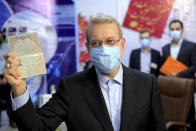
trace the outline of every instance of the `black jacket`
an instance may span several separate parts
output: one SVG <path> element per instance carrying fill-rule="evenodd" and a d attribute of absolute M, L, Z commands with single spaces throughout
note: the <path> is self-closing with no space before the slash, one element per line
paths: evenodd
<path fill-rule="evenodd" d="M 12 112 L 16 120 L 16 123 L 20 131 L 50 131 L 55 129 L 61 122 L 65 121 L 68 129 L 68 131 L 113 131 L 113 128 L 101 90 L 96 73 L 95 68 L 93 67 L 88 70 L 62 79 L 61 79 L 59 87 L 56 93 L 55 93 L 50 101 L 41 108 L 35 111 L 30 99 L 27 104 L 26 104 L 17 110 Z M 121 131 L 165 131 L 165 124 L 164 122 L 159 88 L 157 87 L 155 78 L 153 76 L 130 69 L 123 66 L 123 97 L 121 119 Z"/>
<path fill-rule="evenodd" d="M 179 53 L 177 57 L 177 60 L 181 62 L 189 67 L 188 69 L 177 74 L 177 76 L 181 77 L 190 78 L 194 78 L 194 74 L 196 71 L 196 44 L 193 43 L 185 40 L 183 40 Z M 170 49 L 171 43 L 170 43 L 166 45 L 162 48 L 162 59 L 161 63 L 163 64 L 167 58 L 169 55 L 170 57 Z"/>
<path fill-rule="evenodd" d="M 150 73 L 155 75 L 156 77 L 159 73 L 159 71 L 161 59 L 160 52 L 156 50 L 152 49 L 151 48 L 150 54 L 151 52 L 151 62 Z M 140 59 L 141 49 L 139 48 L 140 49 L 136 49 L 131 52 L 130 58 L 130 62 L 129 67 L 137 70 L 140 70 L 140 65 L 141 67 L 140 63 Z"/>

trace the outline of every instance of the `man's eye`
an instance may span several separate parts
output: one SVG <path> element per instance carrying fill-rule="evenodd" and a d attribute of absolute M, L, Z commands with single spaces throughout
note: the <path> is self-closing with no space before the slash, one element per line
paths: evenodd
<path fill-rule="evenodd" d="M 93 46 L 99 45 L 99 42 L 95 41 L 91 43 Z"/>
<path fill-rule="evenodd" d="M 182 30 L 180 28 L 176 28 L 177 31 Z"/>
<path fill-rule="evenodd" d="M 110 39 L 111 40 L 107 40 L 106 43 L 109 44 L 113 44 L 114 42 L 114 40 Z"/>

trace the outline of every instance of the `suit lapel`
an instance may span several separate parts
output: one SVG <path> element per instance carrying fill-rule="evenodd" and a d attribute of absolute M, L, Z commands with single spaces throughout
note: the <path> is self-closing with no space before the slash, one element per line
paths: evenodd
<path fill-rule="evenodd" d="M 166 60 L 169 55 L 170 57 L 170 50 L 171 44 L 170 44 L 166 47 L 167 49 L 166 50 L 166 54 L 169 54 L 166 56 Z"/>
<path fill-rule="evenodd" d="M 83 95 L 89 106 L 92 110 L 92 111 L 98 120 L 101 124 L 105 131 L 113 131 L 112 123 L 111 122 L 107 108 L 101 90 L 96 73 L 95 68 L 93 67 L 87 71 L 87 78 L 88 79 L 84 80 L 85 84 L 85 89 L 83 91 Z"/>
<path fill-rule="evenodd" d="M 185 48 L 186 44 L 183 42 L 185 41 L 183 41 L 178 54 L 177 59 L 177 60 L 181 61 L 181 57 L 183 56 L 184 51 L 182 51 L 186 49 Z"/>
<path fill-rule="evenodd" d="M 136 62 L 137 66 L 135 67 L 138 67 L 137 70 L 140 70 L 140 63 L 141 59 L 140 61 L 141 54 L 141 50 L 140 48 L 137 52 L 137 56 L 136 60 L 137 64 Z"/>
<path fill-rule="evenodd" d="M 150 50 L 151 54 L 151 63 L 154 62 L 155 58 L 155 57 L 153 49 Z"/>
<path fill-rule="evenodd" d="M 153 49 L 150 50 L 151 56 L 151 58 L 150 63 L 151 61 L 150 66 L 150 72 L 152 75 L 153 71 L 151 65 L 153 62 L 154 64 L 155 57 Z"/>
<path fill-rule="evenodd" d="M 121 116 L 121 124 L 120 131 L 127 131 L 129 122 L 131 121 L 130 115 L 134 112 L 134 108 L 136 104 L 135 105 L 136 101 L 136 97 L 134 89 L 135 86 L 136 88 L 136 83 L 137 79 L 135 75 L 129 70 L 124 66 L 123 67 L 123 100 Z"/>

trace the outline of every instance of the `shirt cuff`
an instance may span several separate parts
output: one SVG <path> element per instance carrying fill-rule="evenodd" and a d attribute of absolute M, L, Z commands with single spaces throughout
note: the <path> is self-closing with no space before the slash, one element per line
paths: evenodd
<path fill-rule="evenodd" d="M 20 96 L 13 98 L 12 91 L 10 93 L 11 98 L 12 106 L 13 111 L 15 111 L 27 103 L 29 99 L 29 94 L 28 87 L 25 92 L 25 93 Z"/>

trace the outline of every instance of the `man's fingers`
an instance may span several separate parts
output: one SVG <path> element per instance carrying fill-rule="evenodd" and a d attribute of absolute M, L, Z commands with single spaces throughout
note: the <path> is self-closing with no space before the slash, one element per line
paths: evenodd
<path fill-rule="evenodd" d="M 8 69 L 8 75 L 10 75 L 14 77 L 15 79 L 19 79 L 18 78 L 20 75 L 18 70 L 14 70 L 12 67 L 12 69 Z"/>
<path fill-rule="evenodd" d="M 8 60 L 5 62 L 16 66 L 20 66 L 20 61 L 14 57 L 10 57 L 6 59 Z"/>
<path fill-rule="evenodd" d="M 23 94 L 26 89 L 26 79 L 22 79 L 21 77 L 22 75 L 20 67 L 20 62 L 17 58 L 13 53 L 8 53 L 4 55 L 4 59 L 6 60 L 6 63 L 4 67 L 3 72 L 4 75 L 7 80 L 7 81 L 11 86 L 14 91 L 15 92 L 13 92 L 15 96 L 19 96 Z"/>
<path fill-rule="evenodd" d="M 11 76 L 15 78 L 15 79 L 19 79 L 17 78 L 21 76 L 21 75 L 19 67 L 13 64 L 10 64 L 10 67 L 8 68 L 5 67 L 3 71 L 3 74 L 6 76 Z"/>
<path fill-rule="evenodd" d="M 17 59 L 16 55 L 12 53 L 8 53 L 4 55 L 4 59 L 6 60 L 6 63 L 10 64 L 8 65 L 21 66 L 21 63 L 19 59 Z"/>
<path fill-rule="evenodd" d="M 4 54 L 4 58 L 6 61 L 9 57 L 13 57 L 13 58 L 17 56 L 13 53 L 11 52 L 8 53 Z"/>
<path fill-rule="evenodd" d="M 21 77 L 20 67 L 19 69 L 20 63 L 21 62 L 17 59 L 16 55 L 10 52 L 11 53 L 4 54 L 4 59 L 6 60 L 6 64 L 9 64 L 9 66 L 5 65 L 4 70 L 3 68 L 3 73 L 7 79 L 11 80 L 12 82 L 15 78 L 15 80 L 19 79 L 20 75 Z"/>

